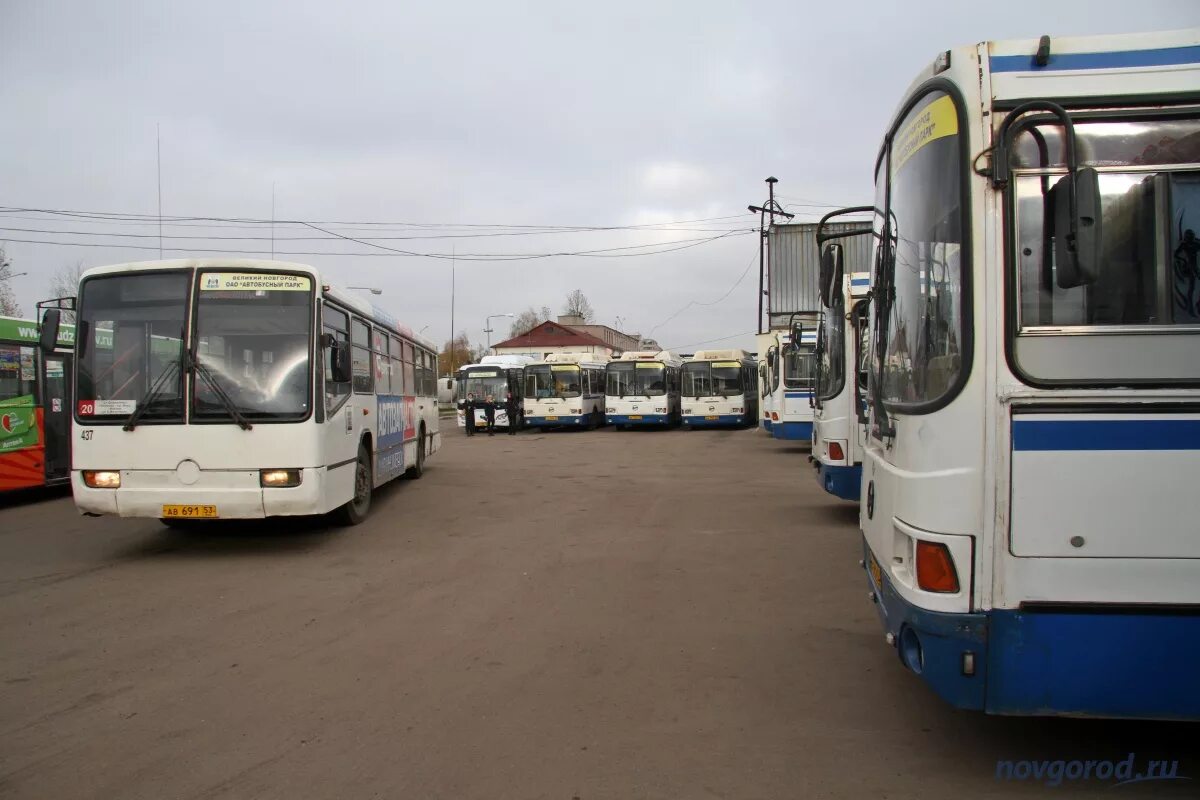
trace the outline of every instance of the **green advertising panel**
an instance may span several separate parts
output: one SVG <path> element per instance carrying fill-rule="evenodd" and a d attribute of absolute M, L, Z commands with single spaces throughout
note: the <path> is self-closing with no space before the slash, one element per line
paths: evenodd
<path fill-rule="evenodd" d="M 39 434 L 33 395 L 25 395 L 6 400 L 0 401 L 0 454 L 36 445 L 39 441 Z"/>
<path fill-rule="evenodd" d="M 35 344 L 39 341 L 39 323 L 33 320 L 27 320 L 8 317 L 0 317 L 0 340 L 7 340 Z M 64 324 L 60 326 L 57 344 L 61 347 L 70 347 L 74 344 L 75 330 L 74 325 Z"/>

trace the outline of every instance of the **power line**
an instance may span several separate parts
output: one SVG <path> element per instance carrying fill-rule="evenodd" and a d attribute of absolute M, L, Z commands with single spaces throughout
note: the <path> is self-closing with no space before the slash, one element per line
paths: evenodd
<path fill-rule="evenodd" d="M 274 255 L 330 256 L 343 257 L 375 257 L 402 256 L 448 260 L 452 259 L 488 262 L 530 260 L 559 257 L 630 258 L 668 253 L 700 246 L 732 236 L 749 235 L 753 230 L 737 230 L 705 238 L 589 250 L 517 254 L 466 254 L 424 253 L 397 249 L 350 237 L 340 236 L 334 237 L 380 249 L 386 252 L 295 251 L 275 250 Z M 136 250 L 159 250 L 157 246 L 95 242 L 60 241 L 3 237 L 6 242 L 79 247 Z M 163 252 L 243 255 L 272 255 L 268 250 L 163 247 Z M 646 252 L 620 252 L 638 249 Z"/>
<path fill-rule="evenodd" d="M 673 345 L 669 347 L 664 347 L 663 350 L 677 351 L 681 351 L 701 345 L 724 341 L 745 336 L 755 335 L 755 331 L 750 332 L 735 334 L 714 339 L 682 345 Z"/>
<path fill-rule="evenodd" d="M 276 225 L 288 224 L 302 226 L 311 224 L 333 226 L 365 226 L 439 228 L 498 228 L 518 230 L 546 230 L 591 231 L 652 229 L 667 225 L 676 225 L 744 219 L 745 215 L 740 214 L 632 225 L 542 225 L 495 223 L 441 223 L 321 220 L 273 220 Z M 157 224 L 159 216 L 134 213 L 4 206 L 0 206 L 0 213 L 34 213 L 92 219 L 99 221 L 114 221 L 151 224 Z M 231 223 L 249 225 L 270 225 L 273 221 L 269 219 L 246 217 L 232 217 L 169 215 L 161 217 L 165 224 L 180 222 L 202 222 Z"/>
<path fill-rule="evenodd" d="M 716 300 L 708 302 L 696 301 L 691 301 L 673 314 L 665 320 L 650 328 L 647 334 L 648 335 L 677 317 L 688 309 L 694 306 L 710 306 L 718 304 L 728 298 L 744 279 L 753 265 L 756 257 L 752 257 L 742 274 L 734 283 L 726 293 Z"/>

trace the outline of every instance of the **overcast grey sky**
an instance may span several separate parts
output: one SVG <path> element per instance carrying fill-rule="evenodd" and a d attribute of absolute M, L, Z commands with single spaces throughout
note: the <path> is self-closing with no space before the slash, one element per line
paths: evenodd
<path fill-rule="evenodd" d="M 0 1 L 0 206 L 156 213 L 155 129 L 161 125 L 163 214 L 269 218 L 274 183 L 277 219 L 583 226 L 630 225 L 742 215 L 678 230 L 600 231 L 544 235 L 386 242 L 421 252 L 525 253 L 573 251 L 695 239 L 757 224 L 744 207 L 765 199 L 764 177 L 775 174 L 784 203 L 863 204 L 871 199 L 871 167 L 884 126 L 912 77 L 945 48 L 989 39 L 1183 28 L 1200 24 L 1200 3 L 1190 0 L 788 3 L 600 3 L 34 2 Z M 757 281 L 755 236 L 735 236 L 672 253 L 618 259 L 566 257 L 506 263 L 457 262 L 457 328 L 481 342 L 485 315 L 548 305 L 558 312 L 569 289 L 583 289 L 603 322 L 647 333 L 691 301 L 710 302 L 726 294 L 753 261 L 743 281 L 720 304 L 692 307 L 652 332 L 662 345 L 680 347 L 754 330 Z M 379 304 L 441 343 L 450 331 L 450 263 L 426 257 L 290 257 L 326 268 L 339 283 L 380 286 Z M 16 270 L 31 273 L 13 281 L 27 316 L 46 293 L 48 274 L 79 259 L 87 266 L 157 257 L 157 251 L 14 243 L 6 245 Z M 4 227 L 88 231 L 83 236 L 0 231 L 0 237 L 156 245 L 158 241 L 101 237 L 93 232 L 155 233 L 154 228 L 9 219 Z M 276 241 L 281 249 L 371 252 L 360 244 Z M 265 249 L 270 241 L 183 241 L 176 246 Z M 170 228 L 167 234 L 265 235 L 223 228 Z M 279 227 L 276 237 L 321 236 L 316 231 Z M 795 205 L 799 220 L 815 218 L 812 206 Z M 726 342 L 753 348 L 752 335 Z"/>

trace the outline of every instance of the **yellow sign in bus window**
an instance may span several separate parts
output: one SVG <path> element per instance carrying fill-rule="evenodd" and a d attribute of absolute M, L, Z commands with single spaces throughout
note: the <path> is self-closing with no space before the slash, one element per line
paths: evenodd
<path fill-rule="evenodd" d="M 894 174 L 919 150 L 935 140 L 958 134 L 958 120 L 955 106 L 951 96 L 943 95 L 921 110 L 912 112 L 910 121 L 897 131 L 892 150 L 892 174 Z"/>
<path fill-rule="evenodd" d="M 737 368 L 741 366 L 738 362 L 732 361 L 723 361 L 719 362 L 712 362 L 712 367 L 725 368 Z"/>
<path fill-rule="evenodd" d="M 550 369 L 554 372 L 572 372 L 578 370 L 578 366 L 574 365 L 552 365 Z"/>
<path fill-rule="evenodd" d="M 662 364 L 657 362 L 645 363 L 639 362 L 635 364 L 635 368 L 640 369 L 661 369 Z"/>

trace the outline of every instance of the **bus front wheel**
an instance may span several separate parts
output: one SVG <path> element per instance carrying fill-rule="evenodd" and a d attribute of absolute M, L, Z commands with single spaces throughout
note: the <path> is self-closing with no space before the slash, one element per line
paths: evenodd
<path fill-rule="evenodd" d="M 359 524 L 365 520 L 369 512 L 372 498 L 372 474 L 369 453 L 365 445 L 360 444 L 355 466 L 354 491 L 354 497 L 339 509 L 339 518 L 343 524 L 351 526 Z"/>

